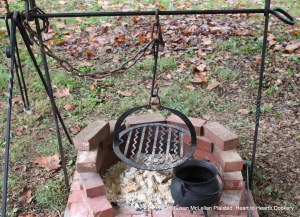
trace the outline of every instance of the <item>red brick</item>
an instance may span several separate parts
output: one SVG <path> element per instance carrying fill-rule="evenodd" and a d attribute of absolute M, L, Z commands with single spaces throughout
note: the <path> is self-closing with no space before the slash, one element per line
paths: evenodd
<path fill-rule="evenodd" d="M 173 217 L 180 217 L 178 216 L 183 217 L 184 215 L 188 215 L 193 213 L 193 211 L 191 210 L 186 209 L 183 207 L 177 207 L 173 209 Z"/>
<path fill-rule="evenodd" d="M 219 215 L 238 215 L 239 213 L 239 209 L 238 211 L 237 207 L 241 206 L 242 200 L 242 198 L 244 190 L 223 190 L 222 193 L 219 203 L 218 207 L 218 211 Z M 221 208 L 229 209 L 231 210 L 225 210 Z"/>
<path fill-rule="evenodd" d="M 160 114 L 148 114 L 148 115 L 130 116 L 126 118 L 126 126 L 127 128 L 130 127 L 141 124 L 146 123 L 165 123 L 165 118 Z"/>
<path fill-rule="evenodd" d="M 75 169 L 73 180 L 80 180 L 80 178 L 79 174 Z"/>
<path fill-rule="evenodd" d="M 197 118 L 188 117 L 191 122 L 193 125 L 195 129 L 197 137 L 198 136 L 202 136 L 203 134 L 203 125 L 205 124 L 206 120 L 204 120 Z M 175 124 L 173 125 L 179 126 L 183 128 L 188 130 L 188 128 L 183 120 L 178 116 L 174 114 L 171 114 L 166 120 L 167 124 Z"/>
<path fill-rule="evenodd" d="M 152 217 L 170 217 L 174 216 L 172 214 L 172 207 L 166 207 L 168 208 L 164 208 L 160 210 L 152 210 Z"/>
<path fill-rule="evenodd" d="M 102 142 L 103 149 L 109 148 L 109 150 L 112 150 L 112 146 L 114 137 L 114 130 L 116 122 L 116 120 L 111 120 L 110 122 L 109 120 L 110 132 L 109 134 Z M 126 129 L 125 124 L 122 124 L 119 130 L 119 133 Z"/>
<path fill-rule="evenodd" d="M 228 150 L 236 148 L 239 144 L 239 140 L 237 136 L 222 125 L 216 122 L 211 122 L 213 123 L 206 124 L 203 126 L 204 132 L 204 136 L 208 139 L 213 142 L 215 146 L 217 146 L 222 150 Z"/>
<path fill-rule="evenodd" d="M 207 210 L 208 217 L 219 217 L 218 213 L 217 212 L 213 210 L 213 207 L 212 208 L 212 210 Z M 200 215 L 201 217 L 204 216 L 204 212 L 202 211 L 193 211 L 193 213 L 196 213 Z M 228 215 L 227 217 L 229 217 Z"/>
<path fill-rule="evenodd" d="M 82 188 L 80 180 L 76 180 L 78 179 L 74 180 L 73 181 L 71 185 L 70 192 L 72 193 L 74 191 L 80 191 Z"/>
<path fill-rule="evenodd" d="M 75 136 L 73 140 L 76 149 L 86 151 L 91 150 L 97 147 L 105 137 L 109 134 L 110 128 L 108 122 L 102 121 L 96 121 L 94 122 L 93 122 L 83 129 L 80 133 Z"/>
<path fill-rule="evenodd" d="M 209 152 L 213 152 L 213 143 L 205 137 L 201 136 L 197 136 L 197 149 L 203 150 Z"/>
<path fill-rule="evenodd" d="M 81 182 L 83 187 L 84 192 L 87 197 L 96 197 L 100 196 L 105 195 L 105 187 L 103 182 L 99 174 L 97 173 L 80 173 Z"/>
<path fill-rule="evenodd" d="M 223 173 L 224 183 L 224 190 L 240 190 L 244 188 L 245 187 L 242 174 L 240 171 L 235 171 L 237 172 L 229 172 Z"/>
<path fill-rule="evenodd" d="M 89 217 L 89 215 L 88 210 L 83 202 L 80 202 L 72 204 L 69 214 L 69 216 L 67 217 Z"/>
<path fill-rule="evenodd" d="M 76 163 L 76 170 L 80 173 L 95 172 L 99 172 L 102 164 L 107 153 L 107 149 L 104 150 L 100 147 L 102 146 L 98 146 L 94 149 L 89 151 L 84 151 L 78 150 L 77 158 Z"/>
<path fill-rule="evenodd" d="M 196 160 L 206 160 L 213 164 L 214 165 L 218 168 L 220 165 L 219 161 L 217 159 L 213 153 L 205 151 L 198 149 L 197 148 L 193 156 L 193 158 Z"/>
<path fill-rule="evenodd" d="M 107 199 L 106 196 L 93 197 L 93 198 L 86 197 L 86 195 L 82 194 L 83 201 L 90 213 L 94 217 L 113 217 L 113 209 L 110 203 Z"/>
<path fill-rule="evenodd" d="M 105 170 L 109 168 L 115 164 L 119 161 L 120 161 L 119 157 L 115 154 L 113 150 L 109 151 L 108 152 L 101 167 L 100 172 L 101 176 L 105 171 Z"/>
<path fill-rule="evenodd" d="M 257 210 L 256 211 L 257 207 L 256 205 L 253 197 L 251 191 L 250 192 L 250 205 L 252 209 L 251 210 L 252 217 L 259 217 L 258 211 Z M 243 194 L 241 202 L 241 207 L 247 207 L 247 190 L 245 189 L 243 193 Z M 240 216 L 247 217 L 247 210 L 240 210 L 239 215 Z"/>
<path fill-rule="evenodd" d="M 223 151 L 216 147 L 214 147 L 214 153 L 216 157 L 220 163 L 225 173 L 226 172 L 230 172 L 241 171 L 243 168 L 243 161 L 236 149 L 229 150 L 227 151 Z"/>
<path fill-rule="evenodd" d="M 118 208 L 115 212 L 114 217 L 131 217 L 133 215 L 142 215 L 143 213 L 143 211 L 136 211 L 136 208 L 132 207 L 126 207 L 122 206 Z"/>
<path fill-rule="evenodd" d="M 142 214 L 133 214 L 132 217 L 152 217 L 152 210 L 144 210 L 143 209 Z"/>
<path fill-rule="evenodd" d="M 83 202 L 82 201 L 81 191 L 80 190 L 78 191 L 74 191 L 71 193 L 70 194 L 68 201 L 68 209 L 70 210 L 72 202 L 73 203 Z"/>

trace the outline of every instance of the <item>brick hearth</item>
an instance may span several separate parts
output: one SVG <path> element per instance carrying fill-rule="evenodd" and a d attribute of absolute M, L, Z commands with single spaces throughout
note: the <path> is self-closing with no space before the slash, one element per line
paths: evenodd
<path fill-rule="evenodd" d="M 112 147 L 114 126 L 116 121 L 95 121 L 90 124 L 74 137 L 74 144 L 78 152 L 76 164 L 76 169 L 72 183 L 67 207 L 65 213 L 65 217 L 141 217 L 145 216 L 150 217 L 198 217 L 203 216 L 203 211 L 198 211 L 176 210 L 171 207 L 159 210 L 136 211 L 135 208 L 120 207 L 119 209 L 114 209 L 106 197 L 105 187 L 100 175 L 101 175 L 109 168 L 120 160 L 115 154 Z M 223 175 L 225 183 L 218 205 L 220 207 L 232 207 L 232 210 L 221 210 L 214 209 L 208 211 L 208 217 L 228 217 L 247 216 L 247 211 L 243 210 L 238 210 L 237 207 L 246 207 L 246 196 L 245 183 L 241 171 L 243 167 L 243 161 L 236 149 L 239 144 L 238 137 L 233 133 L 217 122 L 211 122 L 207 124 L 205 120 L 194 118 L 189 118 L 195 128 L 197 136 L 197 148 L 193 156 L 194 159 L 201 160 L 208 160 L 217 167 L 219 172 Z M 126 127 L 124 124 L 122 130 L 128 127 L 139 124 L 153 122 L 172 124 L 186 128 L 185 124 L 180 118 L 175 115 L 170 115 L 166 120 L 161 114 L 151 114 L 149 115 L 134 116 L 126 118 Z M 253 210 L 251 212 L 253 217 L 258 217 L 257 211 Z M 251 207 L 256 207 L 251 194 Z"/>

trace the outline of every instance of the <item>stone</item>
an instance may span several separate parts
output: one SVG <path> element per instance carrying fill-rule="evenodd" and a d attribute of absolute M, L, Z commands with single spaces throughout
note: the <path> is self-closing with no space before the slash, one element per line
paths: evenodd
<path fill-rule="evenodd" d="M 105 121 L 96 121 L 94 122 L 93 122 L 83 129 L 80 133 L 75 136 L 73 140 L 75 148 L 79 150 L 88 151 L 93 149 L 96 148 L 109 133 L 110 131 L 109 123 Z"/>
<path fill-rule="evenodd" d="M 104 161 L 105 157 L 107 153 L 107 149 L 102 150 L 104 149 L 102 147 L 98 145 L 97 147 L 92 150 L 88 151 L 84 151 L 78 150 L 77 158 L 76 163 L 76 170 L 80 173 L 94 172 L 97 173 L 100 171 L 101 166 Z"/>
<path fill-rule="evenodd" d="M 99 174 L 98 173 L 94 173 L 90 172 L 92 173 L 80 173 L 80 178 L 83 188 L 83 192 L 84 192 L 86 197 L 96 197 L 100 196 L 105 195 L 105 187 L 103 182 Z"/>
<path fill-rule="evenodd" d="M 214 143 L 215 146 L 222 150 L 228 150 L 236 148 L 239 144 L 239 140 L 237 136 L 229 130 L 222 125 L 216 122 L 212 122 L 208 124 L 206 124 L 203 126 L 204 132 L 204 136 L 209 140 Z"/>

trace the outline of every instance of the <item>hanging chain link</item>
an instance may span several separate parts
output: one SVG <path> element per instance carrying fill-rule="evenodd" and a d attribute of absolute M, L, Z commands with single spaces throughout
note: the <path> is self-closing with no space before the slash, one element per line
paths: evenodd
<path fill-rule="evenodd" d="M 100 72 L 85 73 L 79 70 L 67 61 L 62 59 L 53 53 L 49 47 L 44 43 L 40 44 L 38 34 L 32 29 L 28 23 L 28 22 L 24 21 L 23 24 L 26 30 L 27 30 L 32 41 L 40 47 L 41 51 L 48 55 L 50 57 L 56 60 L 60 67 L 64 68 L 67 71 L 78 77 L 88 77 L 94 79 L 103 79 L 108 76 L 109 76 L 118 71 L 122 70 L 127 70 L 137 63 L 146 53 L 147 50 L 154 41 L 154 38 L 153 38 L 131 58 L 126 61 L 120 66 L 109 70 L 99 71 Z M 48 26 L 49 23 L 47 18 L 43 18 L 43 27 L 42 31 L 47 32 Z M 44 13 L 40 8 L 36 7 L 35 9 L 31 10 L 37 13 Z M 108 60 L 103 63 L 110 61 Z"/>

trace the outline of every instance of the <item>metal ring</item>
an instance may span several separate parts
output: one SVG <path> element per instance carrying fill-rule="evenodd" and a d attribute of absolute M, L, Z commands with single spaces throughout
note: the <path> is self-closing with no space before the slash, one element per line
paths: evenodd
<path fill-rule="evenodd" d="M 285 23 L 290 25 L 294 25 L 295 23 L 295 21 L 293 17 L 285 11 L 282 9 L 277 7 L 275 8 L 274 9 L 270 11 L 270 13 L 277 17 L 277 18 Z M 285 17 L 281 16 L 280 13 L 284 15 L 285 15 Z M 286 19 L 287 18 L 289 19 Z"/>

